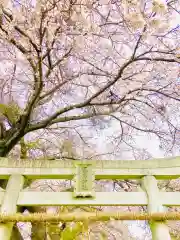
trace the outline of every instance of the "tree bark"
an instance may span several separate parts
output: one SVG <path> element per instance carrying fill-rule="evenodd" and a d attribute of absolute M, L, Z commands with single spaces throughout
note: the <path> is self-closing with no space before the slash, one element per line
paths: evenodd
<path fill-rule="evenodd" d="M 13 227 L 12 237 L 11 235 L 11 240 L 23 240 L 23 237 L 22 237 L 20 232 L 19 231 L 18 227 L 15 225 Z"/>
<path fill-rule="evenodd" d="M 0 139 L 0 157 L 4 157 L 9 153 L 6 153 L 6 150 L 4 141 Z"/>
<path fill-rule="evenodd" d="M 45 223 L 41 222 L 43 223 L 32 223 L 31 234 L 31 239 L 34 240 L 50 239 L 53 240 L 59 240 L 60 238 L 61 233 L 62 229 L 58 226 L 58 223 Z M 28 207 L 26 208 L 29 212 L 33 213 L 37 212 L 40 213 L 44 213 L 45 211 L 45 209 L 41 207 Z M 49 237 L 49 238 L 47 237 L 48 235 Z"/>

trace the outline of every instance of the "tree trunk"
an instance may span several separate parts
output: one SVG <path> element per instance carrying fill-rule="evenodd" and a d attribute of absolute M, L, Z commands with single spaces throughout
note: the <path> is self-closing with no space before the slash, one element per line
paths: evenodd
<path fill-rule="evenodd" d="M 20 233 L 18 227 L 15 225 L 14 225 L 12 233 L 11 240 L 23 240 L 23 238 Z"/>
<path fill-rule="evenodd" d="M 60 238 L 61 233 L 62 229 L 58 226 L 58 223 L 45 223 L 41 222 L 43 223 L 32 223 L 31 234 L 31 239 L 34 240 L 50 239 L 51 240 L 59 240 Z M 27 210 L 32 213 L 39 212 L 37 213 L 42 213 L 46 212 L 46 209 L 41 207 L 27 207 Z"/>
<path fill-rule="evenodd" d="M 5 146 L 4 141 L 0 139 L 0 157 L 5 157 L 7 155 Z"/>

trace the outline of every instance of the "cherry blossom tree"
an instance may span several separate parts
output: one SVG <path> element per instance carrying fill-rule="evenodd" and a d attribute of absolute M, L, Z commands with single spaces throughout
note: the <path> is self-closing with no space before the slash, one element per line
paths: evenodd
<path fill-rule="evenodd" d="M 97 133 L 103 135 L 102 131 L 110 129 L 110 135 L 108 132 L 108 144 L 113 146 L 108 152 L 115 158 L 115 152 L 122 151 L 122 146 L 126 145 L 137 159 L 142 153 L 144 159 L 149 158 L 148 154 L 142 147 L 137 153 L 136 139 L 139 133 L 158 140 L 159 147 L 170 153 L 179 145 L 179 122 L 180 98 L 178 81 L 179 77 L 179 65 L 180 59 L 178 41 L 179 28 L 178 21 L 179 0 L 130 0 L 94 0 L 22 0 L 6 1 L 0 0 L 0 69 L 1 73 L 0 84 L 0 156 L 2 157 L 13 154 L 21 150 L 21 158 L 31 157 L 70 158 L 103 158 L 103 151 L 94 156 L 92 137 Z M 106 140 L 101 136 L 102 141 Z"/>
<path fill-rule="evenodd" d="M 88 122 L 89 126 L 93 121 L 105 119 L 111 123 L 119 121 L 119 133 L 115 137 L 125 142 L 126 133 L 132 137 L 134 132 L 138 131 L 153 134 L 161 140 L 161 146 L 172 148 L 176 142 L 179 133 L 176 114 L 179 108 L 179 94 L 177 85 L 179 58 L 177 35 L 179 31 L 177 26 L 178 1 L 165 1 L 160 0 L 150 1 L 82 1 L 78 0 L 50 1 L 46 0 L 32 1 L 1 1 L 1 23 L 0 27 L 1 69 L 1 129 L 0 156 L 6 156 L 22 137 L 31 133 L 44 129 L 48 129 L 55 126 L 60 129 L 62 125 L 66 127 L 70 124 L 75 127 Z M 113 92 L 118 97 L 109 99 L 108 95 Z"/>

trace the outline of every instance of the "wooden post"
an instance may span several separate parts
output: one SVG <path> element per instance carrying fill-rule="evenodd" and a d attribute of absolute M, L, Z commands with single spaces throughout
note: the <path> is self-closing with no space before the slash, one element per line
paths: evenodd
<path fill-rule="evenodd" d="M 9 179 L 7 185 L 3 200 L 1 207 L 1 211 L 0 209 L 1 214 L 13 214 L 17 212 L 17 208 L 16 204 L 18 199 L 19 193 L 23 187 L 24 181 L 24 177 L 21 175 L 11 175 Z M 0 224 L 0 239 L 3 240 L 9 240 L 11 237 L 11 235 L 13 227 L 13 223 L 2 223 L 4 224 Z"/>
<path fill-rule="evenodd" d="M 153 176 L 144 176 L 142 180 L 142 186 L 145 191 L 146 191 L 148 199 L 148 211 L 149 213 L 158 212 L 163 212 L 164 210 L 163 205 L 162 207 L 161 201 L 159 195 L 159 190 L 157 185 L 157 181 L 155 177 Z M 149 222 L 152 234 L 152 239 L 155 240 L 171 240 L 171 237 L 169 232 L 168 227 L 165 222 L 149 221 L 151 222 Z"/>
<path fill-rule="evenodd" d="M 76 164 L 76 172 L 74 180 L 75 180 L 74 195 L 74 197 L 78 198 L 79 197 L 94 197 L 95 194 L 94 189 L 94 184 L 95 178 L 94 173 L 92 167 L 92 163 L 88 163 L 78 162 Z"/>

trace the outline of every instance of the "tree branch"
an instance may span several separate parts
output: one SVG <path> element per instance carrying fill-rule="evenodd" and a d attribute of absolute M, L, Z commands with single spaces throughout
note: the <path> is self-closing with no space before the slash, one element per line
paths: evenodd
<path fill-rule="evenodd" d="M 144 26 L 144 27 L 141 34 L 140 35 L 135 46 L 132 56 L 132 59 L 134 59 L 137 51 L 142 38 L 143 34 L 146 30 L 146 26 Z"/>
<path fill-rule="evenodd" d="M 36 76 L 37 72 L 34 73 L 34 92 L 29 102 L 28 102 L 24 112 L 25 114 L 23 116 L 21 125 L 21 129 L 23 129 L 25 128 L 27 124 L 31 113 L 34 106 L 36 102 L 39 97 L 43 87 L 43 78 L 42 61 L 41 56 L 39 56 L 38 65 L 38 69 L 39 75 L 38 77 Z"/>
<path fill-rule="evenodd" d="M 38 54 L 39 50 L 40 51 L 37 46 L 33 41 L 29 35 L 23 31 L 20 27 L 15 25 L 14 28 L 14 29 L 18 32 L 23 36 L 27 38 Z M 12 14 L 9 13 L 4 9 L 1 10 L 3 11 L 4 15 L 8 16 L 11 22 L 14 20 L 12 19 L 14 19 Z"/>
<path fill-rule="evenodd" d="M 168 58 L 168 59 L 161 57 L 154 58 L 152 57 L 139 57 L 141 58 L 136 58 L 136 61 L 145 60 L 153 61 L 164 62 L 170 62 L 179 63 L 180 62 L 177 58 L 177 60 L 172 58 Z"/>
<path fill-rule="evenodd" d="M 49 91 L 48 91 L 40 96 L 37 101 L 37 106 L 43 105 L 44 104 L 51 99 L 52 99 L 54 93 L 63 86 L 70 81 L 68 80 L 65 81 L 57 85 Z"/>
<path fill-rule="evenodd" d="M 60 64 L 65 58 L 67 58 L 70 53 L 72 49 L 71 47 L 62 57 L 62 58 L 57 60 L 53 65 L 52 62 L 49 66 L 49 69 L 47 71 L 45 75 L 46 78 L 48 78 L 54 68 Z M 50 52 L 48 52 L 47 57 L 50 58 Z"/>
<path fill-rule="evenodd" d="M 58 123 L 73 121 L 81 120 L 86 119 L 87 119 L 98 116 L 108 115 L 113 112 L 111 111 L 106 111 L 99 113 L 95 114 L 95 113 L 79 115 L 75 116 L 60 117 L 53 120 L 49 123 L 49 121 L 45 121 L 32 125 L 29 126 L 25 131 L 25 133 L 28 133 L 32 131 L 44 128 L 49 125 L 55 124 Z"/>
<path fill-rule="evenodd" d="M 68 106 L 62 109 L 61 109 L 48 118 L 43 121 L 42 120 L 42 125 L 45 126 L 49 125 L 52 121 L 60 115 L 74 109 L 81 108 L 87 106 L 88 106 L 91 101 L 102 93 L 117 81 L 121 77 L 124 70 L 129 64 L 133 62 L 134 61 L 130 60 L 126 63 L 125 63 L 119 71 L 119 72 L 117 76 L 114 80 L 107 84 L 95 94 L 91 97 L 85 101 L 81 103 L 76 104 Z"/>
<path fill-rule="evenodd" d="M 0 25 L 0 29 L 7 35 L 8 39 L 9 37 L 8 41 L 14 45 L 26 58 L 30 64 L 30 65 L 34 71 L 35 69 L 36 68 L 34 63 L 33 62 L 32 58 L 28 55 L 29 53 L 29 51 L 21 44 L 17 42 L 14 38 L 10 38 L 7 31 Z"/>
<path fill-rule="evenodd" d="M 153 130 L 154 129 L 143 129 L 133 125 L 129 123 L 124 121 L 117 117 L 111 114 L 110 116 L 114 118 L 122 123 L 127 125 L 139 131 L 146 132 L 147 133 L 151 133 L 158 134 L 158 132 Z"/>
<path fill-rule="evenodd" d="M 52 50 L 56 40 L 56 37 L 58 33 L 61 28 L 61 26 L 59 26 L 55 31 L 54 35 L 54 39 L 53 39 L 50 47 L 48 48 L 47 49 L 46 53 L 42 56 L 42 60 L 44 60 Z"/>

